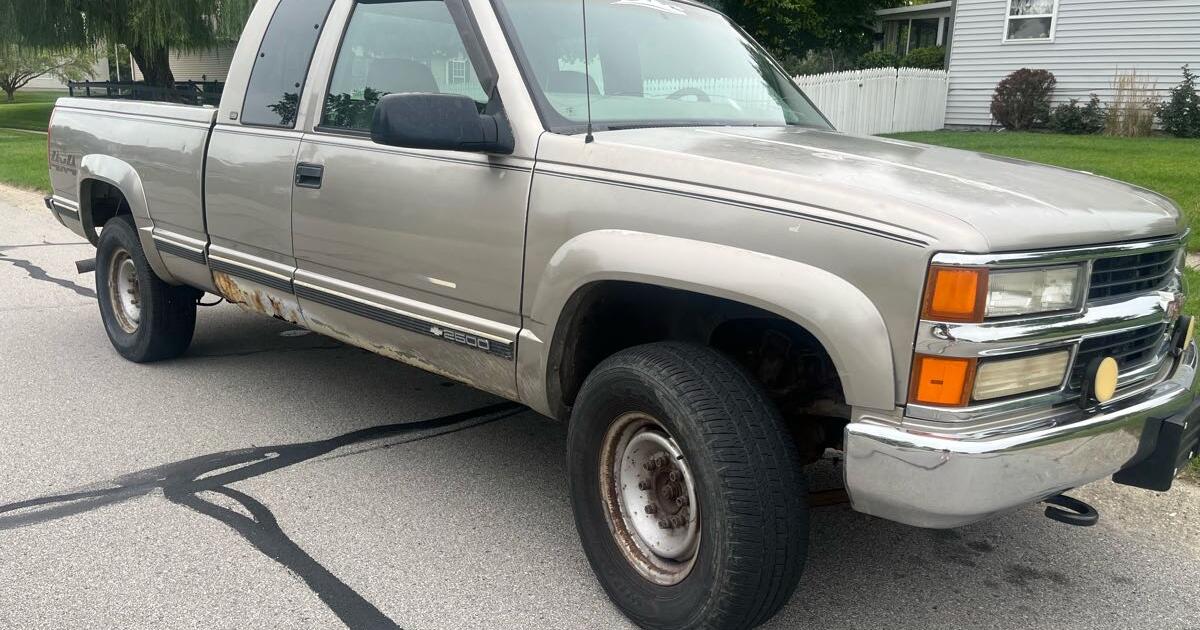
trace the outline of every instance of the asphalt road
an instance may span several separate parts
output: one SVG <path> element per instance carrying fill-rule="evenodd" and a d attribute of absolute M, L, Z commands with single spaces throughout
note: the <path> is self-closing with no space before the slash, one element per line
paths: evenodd
<path fill-rule="evenodd" d="M 628 628 L 594 581 L 573 530 L 564 476 L 565 427 L 462 386 L 226 305 L 202 310 L 191 351 L 178 360 L 143 367 L 122 361 L 108 346 L 93 297 L 93 276 L 76 276 L 72 262 L 93 252 L 42 211 L 0 203 L 0 628 L 272 628 L 355 627 L 454 628 Z M 1078 491 L 1101 510 L 1101 524 L 1088 530 L 1053 523 L 1034 505 L 987 523 L 945 532 L 923 531 L 863 516 L 842 505 L 814 510 L 810 560 L 799 592 L 770 628 L 1200 628 L 1200 491 L 1189 484 L 1163 496 L 1103 482 Z M 836 470 L 814 471 L 817 485 L 836 484 Z"/>

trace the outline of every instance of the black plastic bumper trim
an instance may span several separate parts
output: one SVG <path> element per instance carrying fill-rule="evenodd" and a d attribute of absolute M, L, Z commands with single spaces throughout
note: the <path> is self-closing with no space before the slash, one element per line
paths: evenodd
<path fill-rule="evenodd" d="M 1192 457 L 1200 454 L 1200 398 L 1184 412 L 1172 417 L 1147 424 L 1142 440 L 1155 439 L 1153 450 L 1149 456 L 1132 466 L 1116 473 L 1112 480 L 1117 483 L 1162 492 L 1170 490 L 1178 474 L 1188 466 Z"/>

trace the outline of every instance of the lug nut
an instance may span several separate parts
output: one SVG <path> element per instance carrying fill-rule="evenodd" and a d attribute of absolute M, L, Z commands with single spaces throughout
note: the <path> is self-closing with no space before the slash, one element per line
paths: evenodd
<path fill-rule="evenodd" d="M 662 529 L 670 529 L 671 527 L 667 520 L 661 518 L 658 522 L 659 527 Z"/>
<path fill-rule="evenodd" d="M 651 485 L 649 481 L 642 480 L 638 484 L 638 488 L 644 491 L 650 489 Z"/>
<path fill-rule="evenodd" d="M 687 496 L 679 496 L 675 498 L 675 502 L 678 507 L 684 507 L 688 506 L 690 502 Z"/>
<path fill-rule="evenodd" d="M 652 515 L 657 514 L 658 510 L 657 506 L 653 504 L 647 504 L 644 508 L 644 510 L 647 514 Z"/>
<path fill-rule="evenodd" d="M 679 482 L 682 478 L 681 474 L 677 471 L 672 470 L 669 474 L 668 477 L 671 482 Z"/>

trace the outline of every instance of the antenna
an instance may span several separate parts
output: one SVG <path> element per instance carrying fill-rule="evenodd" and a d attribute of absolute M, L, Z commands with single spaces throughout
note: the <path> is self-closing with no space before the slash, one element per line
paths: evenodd
<path fill-rule="evenodd" d="M 587 118 L 587 129 L 585 139 L 585 143 L 590 143 L 594 142 L 593 128 L 591 106 L 591 94 L 590 87 L 592 83 L 590 75 L 590 57 L 588 49 L 587 17 L 586 0 L 580 0 L 581 4 L 583 24 L 584 69 Z"/>

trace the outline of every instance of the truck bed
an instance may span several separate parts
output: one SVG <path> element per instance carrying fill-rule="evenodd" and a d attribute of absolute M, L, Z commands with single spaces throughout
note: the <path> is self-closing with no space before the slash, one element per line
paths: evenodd
<path fill-rule="evenodd" d="M 58 100 L 51 119 L 49 141 L 50 171 L 56 214 L 65 226 L 94 242 L 95 236 L 89 226 L 89 208 L 80 202 L 81 191 L 78 182 L 85 179 L 108 182 L 124 190 L 138 192 L 129 196 L 131 209 L 140 227 L 157 226 L 199 239 L 204 239 L 203 190 L 205 147 L 218 110 L 210 107 L 115 100 L 65 98 Z"/>

